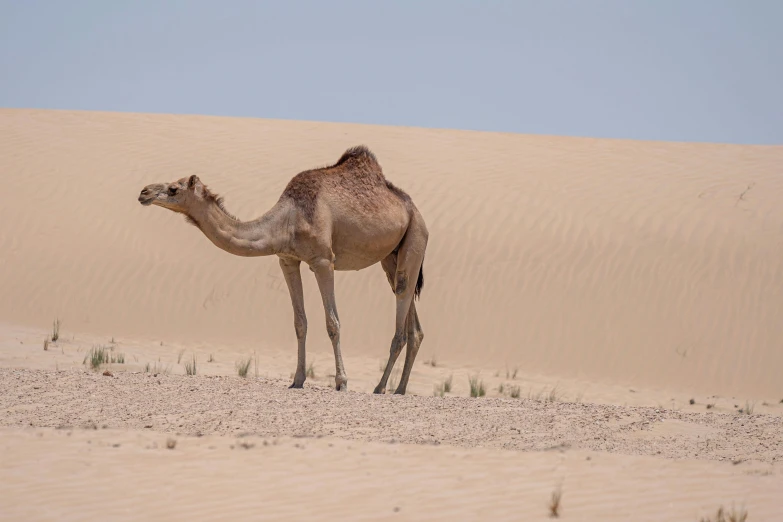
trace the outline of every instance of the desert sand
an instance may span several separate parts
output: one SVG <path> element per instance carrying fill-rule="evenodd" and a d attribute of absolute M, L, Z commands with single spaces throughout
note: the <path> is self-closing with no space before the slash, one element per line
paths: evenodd
<path fill-rule="evenodd" d="M 38 110 L 0 109 L 0 171 L 4 185 L 0 226 L 0 520 L 301 518 L 548 520 L 551 492 L 562 490 L 560 518 L 568 520 L 697 520 L 722 506 L 748 509 L 749 520 L 781 520 L 783 437 L 783 322 L 783 206 L 783 147 L 629 141 L 258 119 Z M 394 299 L 380 266 L 336 275 L 336 293 L 349 392 L 333 391 L 334 362 L 313 274 L 303 269 L 308 320 L 308 358 L 314 373 L 302 390 L 287 390 L 297 357 L 290 300 L 276 258 L 239 258 L 219 250 L 181 217 L 162 209 L 142 207 L 136 199 L 142 186 L 197 174 L 240 219 L 253 219 L 273 205 L 288 180 L 299 171 L 334 162 L 347 147 L 365 143 L 377 155 L 387 177 L 410 193 L 430 228 L 422 298 L 417 304 L 425 335 L 406 396 L 372 396 L 393 335 Z M 116 359 L 95 370 L 84 362 L 89 350 L 102 345 Z M 469 377 L 483 381 L 487 396 L 470 398 Z M 236 362 L 253 358 L 246 378 L 237 376 Z M 55 319 L 61 321 L 59 340 L 45 344 Z M 196 360 L 197 375 L 185 375 L 185 363 Z"/>

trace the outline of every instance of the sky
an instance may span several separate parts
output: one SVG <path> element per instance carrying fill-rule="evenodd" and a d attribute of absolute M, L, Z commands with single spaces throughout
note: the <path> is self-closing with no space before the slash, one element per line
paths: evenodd
<path fill-rule="evenodd" d="M 360 123 L 556 135 L 653 140 L 783 145 L 783 2 L 776 0 L 513 0 L 509 1 L 409 0 L 381 1 L 121 0 L 0 0 L 0 107 L 191 114 Z"/>

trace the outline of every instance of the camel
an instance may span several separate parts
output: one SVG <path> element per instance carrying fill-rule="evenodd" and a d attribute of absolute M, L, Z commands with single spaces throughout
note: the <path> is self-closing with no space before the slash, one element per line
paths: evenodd
<path fill-rule="evenodd" d="M 336 391 L 347 390 L 347 375 L 341 358 L 340 327 L 334 291 L 334 270 L 361 270 L 380 262 L 396 299 L 396 322 L 388 362 L 374 393 L 385 393 L 388 379 L 402 348 L 407 345 L 405 362 L 395 394 L 405 394 L 411 370 L 423 338 L 423 331 L 414 305 L 424 287 L 423 262 L 428 239 L 428 231 L 423 218 L 409 195 L 386 179 L 375 155 L 364 145 L 347 149 L 334 165 L 301 172 L 292 177 L 274 206 L 257 219 L 244 222 L 229 213 L 224 206 L 222 198 L 211 192 L 195 174 L 170 183 L 150 184 L 142 189 L 137 201 L 146 206 L 156 205 L 182 214 L 218 247 L 234 255 L 250 257 L 276 255 L 290 294 L 298 346 L 296 371 L 290 388 L 302 388 L 306 378 L 306 344 L 307 327 L 300 264 L 304 261 L 315 275 L 325 311 L 326 327 L 334 352 Z"/>

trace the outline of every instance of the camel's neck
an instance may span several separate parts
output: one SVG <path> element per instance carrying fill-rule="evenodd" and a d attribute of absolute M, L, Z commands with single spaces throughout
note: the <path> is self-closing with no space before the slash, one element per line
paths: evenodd
<path fill-rule="evenodd" d="M 210 202 L 200 209 L 196 209 L 188 216 L 205 235 L 218 247 L 234 255 L 249 257 L 272 255 L 280 251 L 283 245 L 279 234 L 275 232 L 274 226 L 277 220 L 278 208 L 274 208 L 256 220 L 245 222 L 240 221 L 230 216 L 214 202 Z"/>

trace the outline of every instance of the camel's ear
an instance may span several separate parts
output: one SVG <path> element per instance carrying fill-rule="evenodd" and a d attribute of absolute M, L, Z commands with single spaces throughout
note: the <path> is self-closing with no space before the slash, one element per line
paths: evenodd
<path fill-rule="evenodd" d="M 189 189 L 193 189 L 200 180 L 199 179 L 196 175 L 191 175 L 188 182 L 188 187 Z"/>

